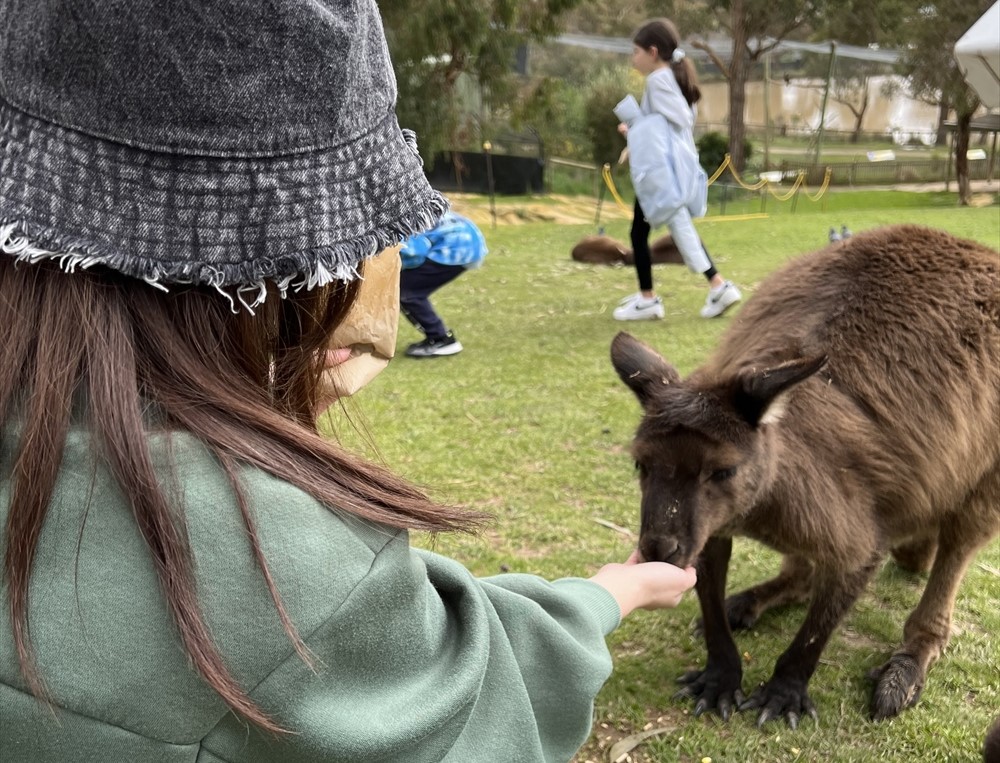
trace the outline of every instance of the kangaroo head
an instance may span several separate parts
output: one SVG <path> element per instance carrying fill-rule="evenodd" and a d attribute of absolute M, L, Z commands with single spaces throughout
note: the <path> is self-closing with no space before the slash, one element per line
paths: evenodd
<path fill-rule="evenodd" d="M 776 467 L 773 449 L 776 428 L 784 412 L 790 389 L 822 368 L 826 357 L 800 358 L 769 368 L 745 367 L 719 377 L 682 381 L 676 369 L 651 348 L 625 333 L 618 333 L 611 346 L 612 363 L 623 382 L 633 391 L 643 408 L 643 416 L 632 446 L 641 489 L 640 551 L 646 560 L 666 561 L 683 567 L 694 563 L 708 539 L 738 523 L 739 516 L 749 511 L 771 480 Z"/>

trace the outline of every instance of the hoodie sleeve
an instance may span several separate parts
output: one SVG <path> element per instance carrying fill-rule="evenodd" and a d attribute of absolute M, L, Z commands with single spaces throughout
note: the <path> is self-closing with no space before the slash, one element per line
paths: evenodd
<path fill-rule="evenodd" d="M 369 570 L 340 607 L 305 640 L 317 659 L 314 672 L 292 655 L 255 688 L 251 696 L 295 732 L 279 742 L 230 717 L 218 726 L 203 746 L 216 758 L 228 761 L 440 761 L 568 761 L 589 736 L 595 696 L 613 667 L 604 637 L 619 624 L 619 605 L 605 589 L 587 580 L 573 578 L 550 582 L 531 575 L 505 575 L 479 580 L 455 560 L 412 548 L 401 531 L 376 554 Z"/>
<path fill-rule="evenodd" d="M 433 243 L 427 233 L 412 235 L 404 241 L 400 249 L 400 255 L 402 262 L 402 267 L 404 270 L 419 267 L 426 259 L 433 247 Z"/>

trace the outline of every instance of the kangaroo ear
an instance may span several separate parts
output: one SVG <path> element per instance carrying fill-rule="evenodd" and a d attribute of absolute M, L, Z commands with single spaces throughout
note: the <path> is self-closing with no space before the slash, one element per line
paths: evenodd
<path fill-rule="evenodd" d="M 668 385 L 679 384 L 681 380 L 677 370 L 654 350 L 625 332 L 619 332 L 611 344 L 611 362 L 622 380 L 634 393 L 645 408 L 655 389 Z"/>
<path fill-rule="evenodd" d="M 797 384 L 819 371 L 827 362 L 826 355 L 792 360 L 775 367 L 763 369 L 751 368 L 742 371 L 737 378 L 734 393 L 734 405 L 738 413 L 753 427 L 779 421 L 784 414 L 787 397 L 784 393 Z"/>

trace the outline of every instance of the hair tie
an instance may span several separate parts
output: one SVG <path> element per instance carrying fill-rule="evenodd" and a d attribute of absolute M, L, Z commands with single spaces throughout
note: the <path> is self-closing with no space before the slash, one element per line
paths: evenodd
<path fill-rule="evenodd" d="M 671 56 L 671 61 L 676 64 L 681 62 L 686 56 L 685 51 L 678 47 L 673 52 Z"/>

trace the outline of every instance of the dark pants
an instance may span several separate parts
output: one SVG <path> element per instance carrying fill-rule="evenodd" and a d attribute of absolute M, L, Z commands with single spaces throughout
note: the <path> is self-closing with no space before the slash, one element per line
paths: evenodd
<path fill-rule="evenodd" d="M 432 306 L 428 296 L 466 271 L 466 267 L 455 265 L 444 265 L 427 260 L 417 268 L 402 270 L 400 277 L 400 295 L 401 311 L 406 318 L 429 338 L 438 339 L 445 337 L 449 333 L 447 328 Z"/>
<path fill-rule="evenodd" d="M 651 228 L 645 217 L 637 199 L 634 206 L 633 220 L 630 232 L 631 243 L 634 257 L 634 265 L 637 275 L 640 291 L 652 291 L 653 287 L 651 255 L 649 240 Z"/>
<path fill-rule="evenodd" d="M 637 199 L 634 206 L 633 220 L 630 232 L 630 236 L 634 259 L 634 265 L 637 275 L 640 291 L 653 291 L 652 262 L 649 238 L 651 231 L 651 227 L 646 219 Z M 704 274 L 709 281 L 715 275 L 716 271 L 713 264 Z M 709 263 L 711 259 L 709 255 Z"/>

